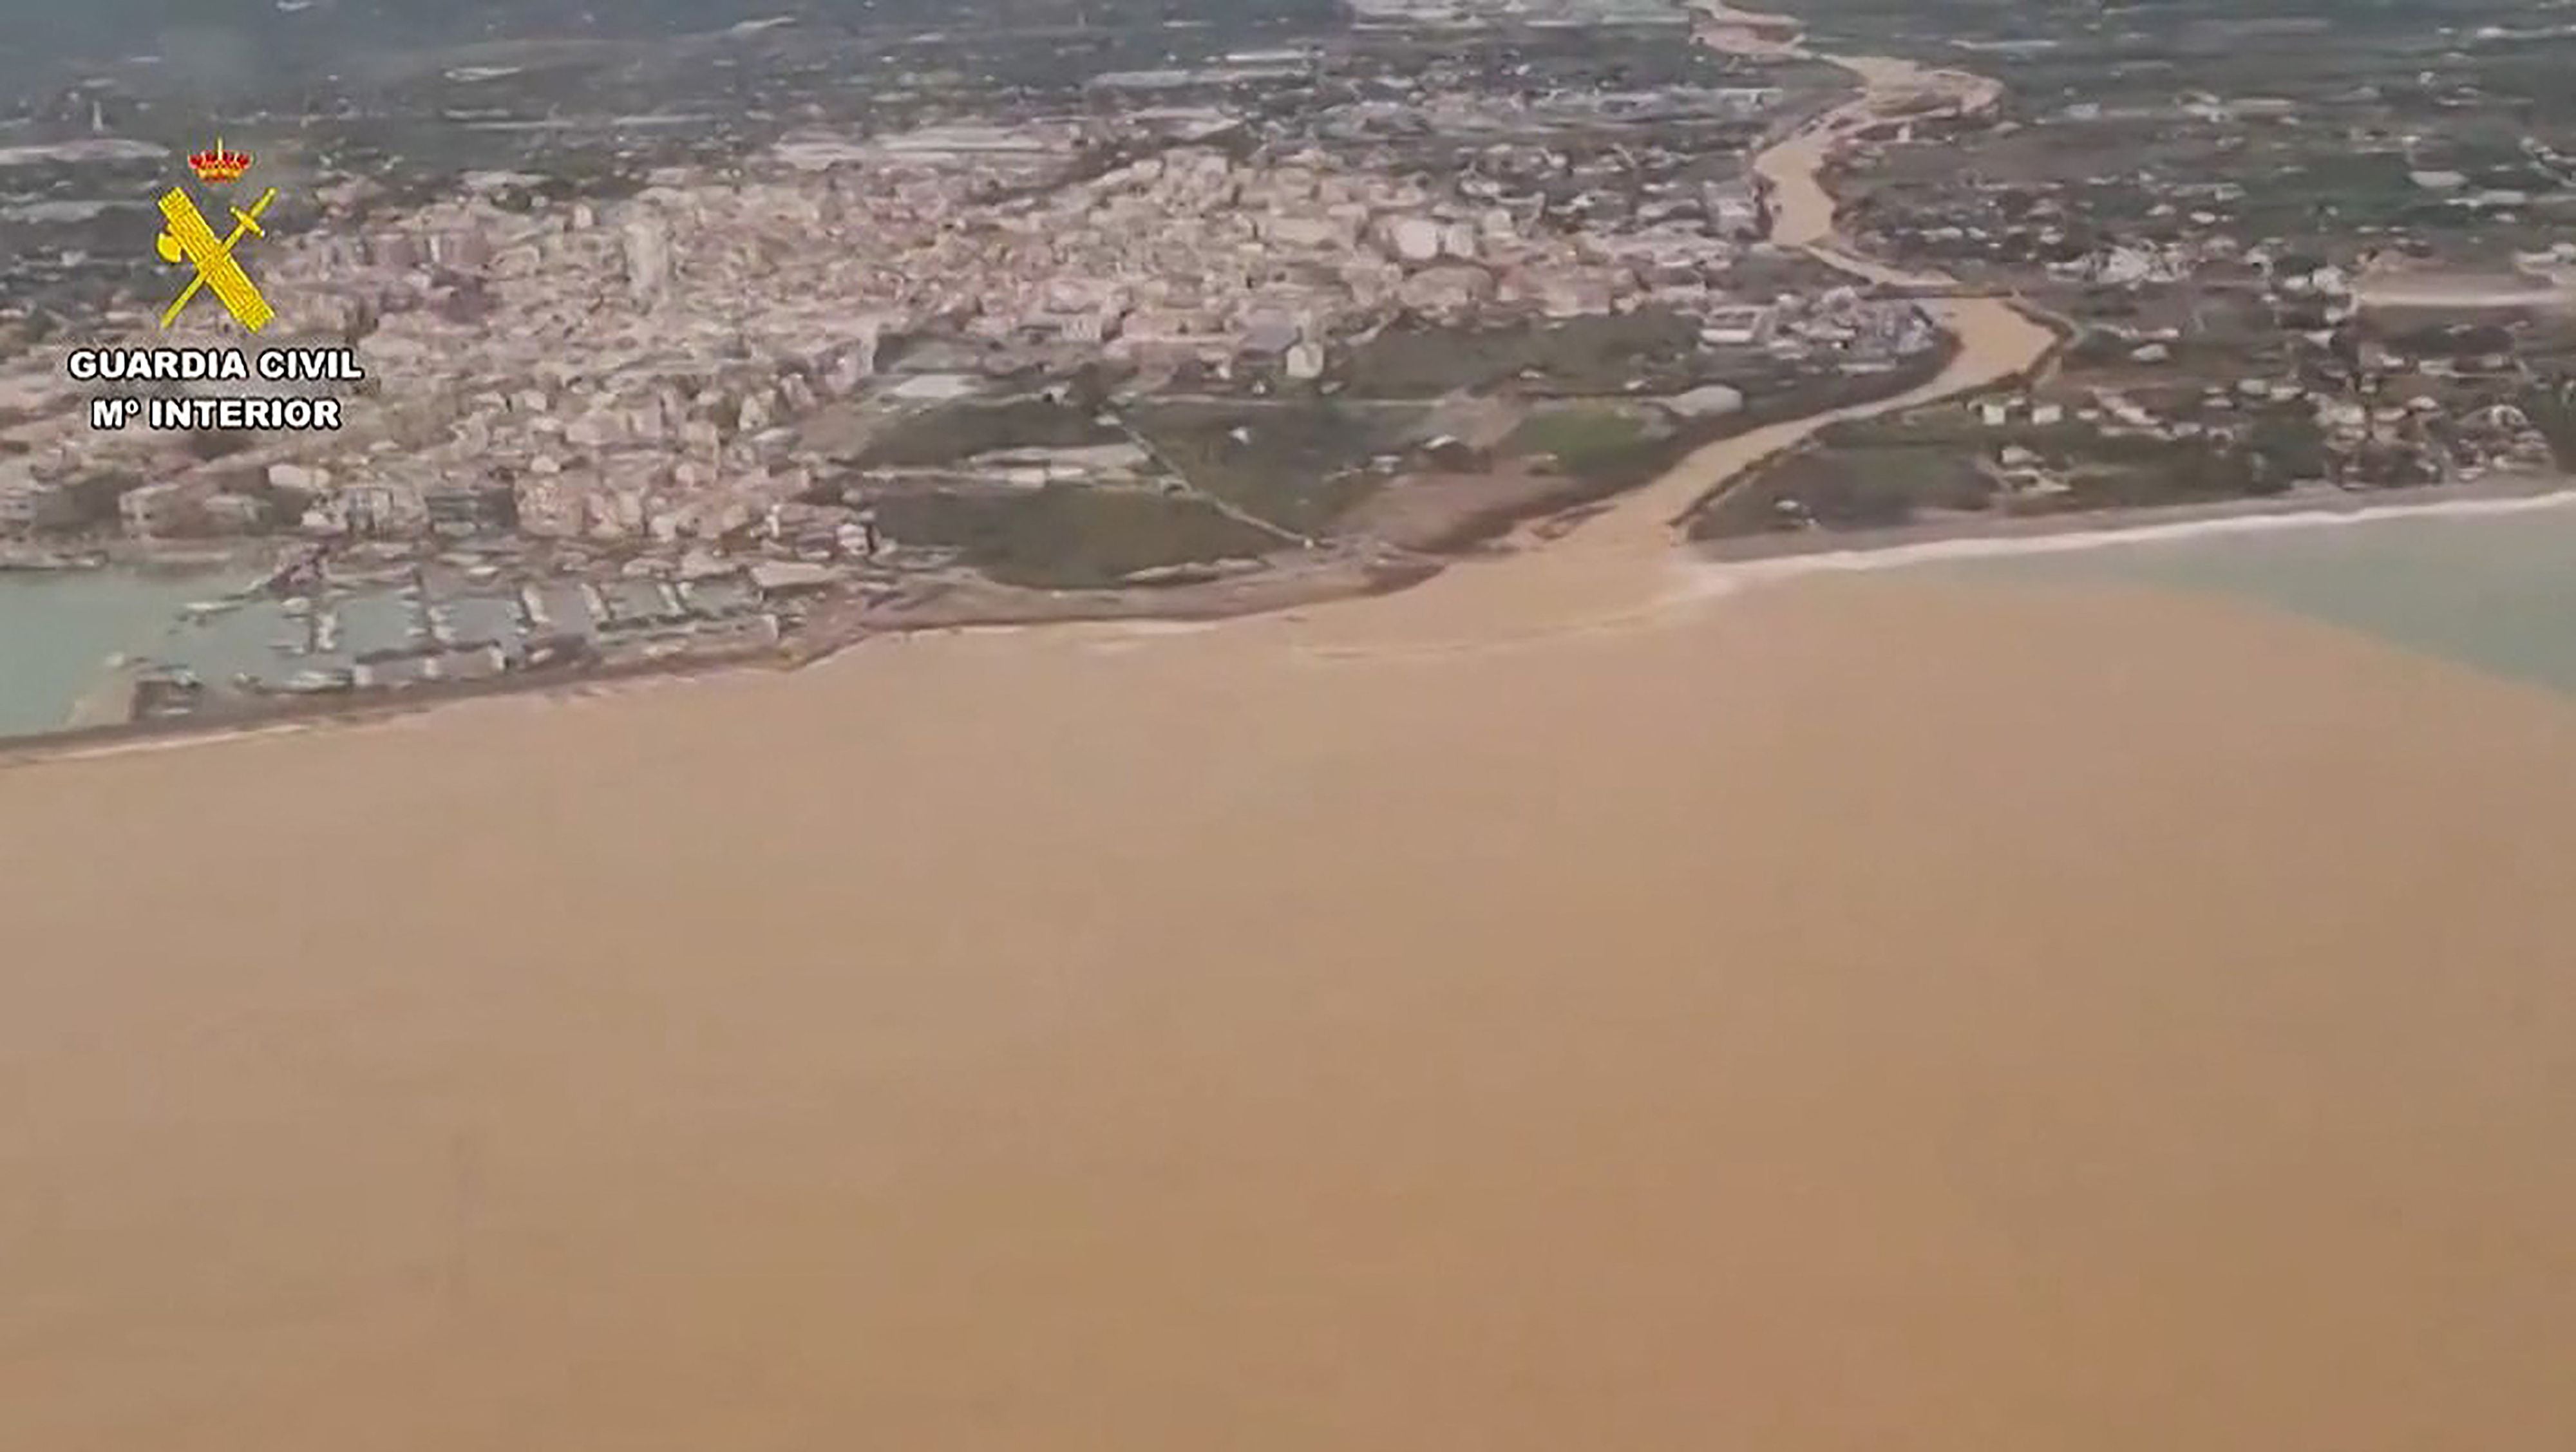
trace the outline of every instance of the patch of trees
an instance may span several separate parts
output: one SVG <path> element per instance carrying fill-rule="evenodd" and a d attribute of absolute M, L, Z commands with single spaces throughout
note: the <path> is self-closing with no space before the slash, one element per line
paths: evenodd
<path fill-rule="evenodd" d="M 2548 443 L 2555 462 L 2563 469 L 2576 470 L 2576 377 L 2562 377 L 2528 386 L 2516 399 L 2517 405 Z"/>

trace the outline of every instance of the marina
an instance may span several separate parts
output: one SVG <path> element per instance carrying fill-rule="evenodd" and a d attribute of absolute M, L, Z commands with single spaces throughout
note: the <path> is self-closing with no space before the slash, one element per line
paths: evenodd
<path fill-rule="evenodd" d="M 189 718 L 222 721 L 253 717 L 287 698 L 375 693 L 724 654 L 776 645 L 784 625 L 741 571 L 693 579 L 516 577 L 472 556 L 451 556 L 396 570 L 349 570 L 316 563 L 289 565 L 261 580 L 234 573 L 161 580 L 116 569 L 16 578 L 0 598 L 0 736 Z"/>
<path fill-rule="evenodd" d="M 685 578 L 526 574 L 465 554 L 425 564 L 344 569 L 270 582 L 247 570 L 177 577 L 113 568 L 0 575 L 0 738 L 130 722 L 245 719 L 299 698 L 349 696 L 461 685 L 725 655 L 776 644 L 794 623 L 777 602 L 801 577 L 749 569 Z M 2576 614 L 2576 590 L 2562 564 L 2576 540 L 2576 510 L 2544 501 L 2422 513 L 2223 521 L 2179 529 L 1879 550 L 1853 556 L 1842 566 L 1925 571 L 2044 587 L 2109 582 L 2245 598 L 2515 679 L 2576 692 L 2576 640 L 2561 627 Z M 1786 578 L 1829 568 L 1815 561 L 1711 567 L 1736 578 Z"/>

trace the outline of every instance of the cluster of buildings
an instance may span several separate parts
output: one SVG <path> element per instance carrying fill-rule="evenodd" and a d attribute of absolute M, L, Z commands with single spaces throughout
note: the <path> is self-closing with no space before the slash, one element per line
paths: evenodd
<path fill-rule="evenodd" d="M 1438 28 L 1533 27 L 1643 27 L 1685 30 L 1692 14 L 1679 0 L 1344 0 L 1359 28 Z"/>
<path fill-rule="evenodd" d="M 1741 125 L 1760 121 L 1779 107 L 1783 90 L 1767 85 L 1675 86 L 1641 90 L 1607 88 L 1553 89 L 1526 96 L 1465 89 L 1360 99 L 1329 108 L 1316 119 L 1321 134 L 1346 139 L 1429 134 L 1452 140 L 1570 138 L 1612 130 L 1636 130 L 1652 134 L 1649 128 L 1714 123 Z"/>
<path fill-rule="evenodd" d="M 2439 366 L 2425 369 L 2414 387 L 2379 372 L 2333 378 L 2303 371 L 2192 386 L 2078 384 L 2045 392 L 1984 397 L 1966 405 L 1977 426 L 1997 441 L 1988 450 L 2003 479 L 2021 492 L 2046 493 L 2065 487 L 2056 464 L 2116 453 L 2119 440 L 2278 453 L 2279 482 L 2378 487 L 2474 480 L 2496 474 L 2536 472 L 2555 468 L 2553 445 L 2519 401 L 2522 382 L 2502 366 L 2479 381 Z"/>
<path fill-rule="evenodd" d="M 1292 383 L 1324 381 L 1338 351 L 1400 316 L 1457 326 L 1517 317 L 1562 319 L 1658 306 L 1703 315 L 1710 339 L 1786 349 L 1905 342 L 1922 320 L 1874 322 L 1843 301 L 1786 329 L 1747 325 L 1723 278 L 1761 208 L 1741 182 L 1695 185 L 1689 200 L 1596 229 L 1499 186 L 1353 168 L 1316 149 L 1274 154 L 1183 143 L 1071 181 L 1081 132 L 1045 125 L 931 127 L 868 141 L 796 134 L 740 173 L 670 172 L 624 201 L 503 205 L 532 178 L 498 173 L 469 178 L 465 195 L 380 220 L 317 227 L 265 249 L 262 282 L 281 313 L 268 338 L 355 343 L 372 377 L 341 434 L 278 437 L 202 459 L 172 436 L 90 433 L 58 379 L 17 378 L 58 426 L 24 439 L 0 479 L 0 530 L 50 521 L 80 475 L 120 467 L 151 483 L 125 492 L 121 521 L 131 533 L 222 533 L 282 522 L 319 534 L 405 533 L 500 524 L 541 536 L 672 542 L 737 536 L 812 492 L 827 462 L 804 449 L 795 422 L 830 404 L 891 409 L 984 386 L 976 376 L 1054 374 L 1099 362 L 1140 381 L 1228 378 L 1249 367 Z M 944 354 L 947 377 L 886 378 L 886 352 L 900 345 L 911 373 Z M 367 186 L 348 182 L 328 202 L 355 215 Z M 1221 133 L 1224 118 L 1172 116 L 1165 123 Z"/>
<path fill-rule="evenodd" d="M 2513 273 L 2431 273 L 2419 285 L 2397 261 L 2417 250 L 2402 230 L 2357 225 L 2337 249 L 2347 265 L 2278 237 L 2248 235 L 2246 187 L 2227 180 L 2179 181 L 2141 173 L 2077 183 L 1979 181 L 1872 209 L 1870 235 L 1888 253 L 1981 263 L 2082 313 L 2091 343 L 2058 399 L 1979 400 L 1971 412 L 1999 437 L 2062 424 L 2102 440 L 2141 439 L 2228 453 L 2267 449 L 2298 461 L 2292 478 L 2362 487 L 2442 482 L 2554 467 L 2552 446 L 2518 401 L 2532 379 L 2508 342 L 2462 357 L 2404 346 L 2407 310 L 2493 315 L 2519 304 L 2562 307 L 2576 244 L 2520 252 Z M 2005 443 L 1994 457 L 2008 481 L 2046 490 L 2053 480 L 2026 443 Z M 2458 189 L 2458 174 L 2415 171 L 2402 184 L 2433 195 Z M 2105 191 L 2119 194 L 2133 223 L 2121 227 L 2092 214 Z M 2465 198 L 2480 205 L 2510 201 L 2474 191 Z"/>
<path fill-rule="evenodd" d="M 1792 293 L 1767 306 L 1723 308 L 1711 312 L 1699 336 L 1703 345 L 1714 347 L 1760 346 L 1771 359 L 1790 364 L 1829 363 L 1847 372 L 1880 372 L 1938 345 L 1941 333 L 1928 315 L 1914 302 L 1868 298 L 1852 286 L 1839 286 L 1812 297 Z"/>
<path fill-rule="evenodd" d="M 1761 204 L 1750 178 L 1711 173 L 1710 156 L 1732 157 L 1760 144 L 1766 123 L 1785 104 L 1785 90 L 1759 85 L 1669 85 L 1639 89 L 1610 86 L 1528 88 L 1533 78 L 1457 78 L 1457 84 L 1402 89 L 1338 102 L 1302 120 L 1291 134 L 1328 147 L 1363 169 L 1402 172 L 1430 166 L 1443 172 L 1460 193 L 1503 203 L 1590 231 L 1612 232 L 1674 219 L 1695 219 L 1716 236 L 1746 240 L 1765 230 Z"/>

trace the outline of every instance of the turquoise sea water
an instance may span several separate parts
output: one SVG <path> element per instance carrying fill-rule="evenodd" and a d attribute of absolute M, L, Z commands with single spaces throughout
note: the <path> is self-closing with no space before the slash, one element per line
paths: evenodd
<path fill-rule="evenodd" d="M 1968 541 L 1833 559 L 1765 562 L 1760 574 L 1852 567 L 1914 569 L 2009 581 L 2116 581 L 2229 595 L 2308 615 L 2502 675 L 2576 693 L 2576 506 L 2553 500 L 2547 505 L 2335 519 L 2236 521 L 2077 539 Z M 0 736 L 59 728 L 114 654 L 180 656 L 208 671 L 259 667 L 274 626 L 239 617 L 189 631 L 178 624 L 183 605 L 221 595 L 241 580 L 226 575 L 168 578 L 106 572 L 0 576 Z M 365 624 L 360 606 L 351 610 L 352 627 Z"/>
<path fill-rule="evenodd" d="M 2576 693 L 2576 510 L 2554 501 L 2551 507 L 2313 521 L 2142 538 L 2085 549 L 1955 560 L 1933 567 L 1997 579 L 2112 580 L 2230 595 L 2311 616 L 2508 677 Z"/>
<path fill-rule="evenodd" d="M 175 577 L 109 571 L 0 575 L 0 737 L 59 729 L 82 700 L 109 682 L 108 660 L 116 655 L 186 670 L 220 693 L 245 676 L 276 690 L 309 673 L 349 672 L 367 657 L 388 681 L 410 668 L 387 663 L 383 653 L 424 650 L 440 634 L 468 646 L 496 643 L 513 652 L 527 646 L 519 585 L 442 566 L 426 572 L 429 599 L 415 599 L 386 580 L 346 581 L 309 602 L 243 598 L 189 620 L 190 603 L 224 601 L 255 581 L 255 573 L 243 568 Z M 739 579 L 698 580 L 684 587 L 640 580 L 607 580 L 588 588 L 567 578 L 525 582 L 551 631 L 574 632 L 636 651 L 703 631 L 720 635 L 752 619 L 758 600 Z"/>
<path fill-rule="evenodd" d="M 103 570 L 54 573 L 0 573 L 0 736 L 61 728 L 81 696 L 99 684 L 107 658 L 119 654 L 148 656 L 172 637 L 185 604 L 220 594 L 240 581 L 224 573 L 169 578 Z"/>

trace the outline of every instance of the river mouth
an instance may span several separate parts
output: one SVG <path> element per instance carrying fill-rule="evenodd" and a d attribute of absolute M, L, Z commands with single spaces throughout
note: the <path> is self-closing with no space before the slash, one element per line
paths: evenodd
<path fill-rule="evenodd" d="M 1829 421 L 1871 417 L 1983 387 L 2027 369 L 2055 343 L 2049 330 L 1997 298 L 1938 299 L 1925 305 L 1958 342 L 1949 362 L 1931 382 L 1879 401 L 1838 406 L 1702 446 L 1653 480 L 1584 513 L 1579 523 L 1527 531 L 1523 549 L 1451 570 L 1396 594 L 1365 593 L 1306 611 L 1316 622 L 1313 644 L 1325 651 L 1403 650 L 1475 639 L 1500 642 L 1636 616 L 1663 592 L 1676 559 L 1679 522 L 1701 498 L 1776 450 L 1793 446 Z M 1844 130 L 1886 90 L 1914 94 L 1931 74 L 1899 62 L 1815 57 L 1846 65 L 1865 85 L 1860 97 L 1818 117 L 1754 158 L 1754 165 L 1775 191 L 1772 237 L 1862 281 L 1927 281 L 1839 251 L 1832 243 L 1833 201 L 1816 178 Z M 147 606 L 160 606 L 160 623 L 201 594 L 142 592 L 114 605 L 91 598 L 104 584 L 60 587 L 99 628 L 64 631 L 35 662 L 31 643 L 11 700 L 0 704 L 0 736 L 51 731 L 96 683 L 101 661 L 110 654 L 152 655 L 170 637 L 142 618 Z M 296 633 L 264 605 L 213 627 L 243 638 L 201 647 L 202 659 L 183 662 L 202 679 L 227 680 L 273 667 L 268 638 Z M 327 652 L 291 661 L 319 681 L 348 665 Z M 202 725 L 223 730 L 223 719 L 209 715 Z"/>
<path fill-rule="evenodd" d="M 880 642 L 797 676 L 744 672 L 649 696 L 480 704 L 391 727 L 256 738 L 0 773 L 0 912 L 13 996 L 0 1024 L 0 1294 L 0 1445 L 110 1452 L 889 1447 L 1040 1452 L 1768 1448 L 1768 1452 L 2561 1448 L 2576 1444 L 2569 1207 L 2576 719 L 2560 702 L 2398 656 L 2345 634 L 2171 590 L 2029 589 L 1893 574 L 1631 622 L 1682 567 L 1669 524 L 1705 479 L 1685 474 L 1549 543 L 1394 596 L 1189 630 L 959 632 Z M 1442 638 L 1516 650 L 1318 652 Z"/>

